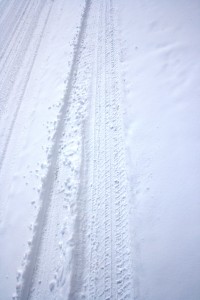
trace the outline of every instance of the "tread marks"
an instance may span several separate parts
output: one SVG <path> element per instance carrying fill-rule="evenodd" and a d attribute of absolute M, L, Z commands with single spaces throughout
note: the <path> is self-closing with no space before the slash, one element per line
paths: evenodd
<path fill-rule="evenodd" d="M 4 134 L 6 130 L 6 132 L 5 141 L 1 147 L 2 149 L 0 152 L 0 172 L 2 167 L 4 160 L 6 156 L 7 149 L 9 144 L 17 117 L 18 113 L 20 109 L 25 92 L 31 75 L 32 69 L 34 65 L 41 42 L 43 34 L 45 30 L 51 11 L 53 5 L 51 5 L 48 10 L 45 17 L 43 25 L 37 39 L 35 43 L 35 47 L 32 47 L 32 51 L 29 64 L 27 70 L 25 74 L 25 80 L 24 82 L 21 90 L 19 90 L 19 94 L 16 94 L 16 101 L 17 99 L 16 109 L 13 109 L 14 111 L 12 120 L 10 124 L 5 124 L 7 125 L 4 131 Z"/>
<path fill-rule="evenodd" d="M 23 6 L 23 0 L 17 7 L 17 0 L 11 1 L 7 0 L 9 1 L 1 1 L 1 7 L 3 4 L 3 8 L 0 8 L 1 9 L 0 24 L 0 30 L 2 33 L 0 39 L 0 47 L 3 46 L 2 40 L 3 42 L 4 37 L 7 38 L 9 37 L 11 29 L 15 21 L 15 17 L 17 17 L 17 14 L 21 6 L 22 4 Z M 12 8 L 16 7 L 15 8 L 15 9 Z"/>
<path fill-rule="evenodd" d="M 105 242 L 106 240 L 106 230 L 105 226 L 106 222 L 106 181 L 105 182 L 106 173 L 105 156 L 106 152 L 105 133 L 106 135 L 105 112 L 105 54 L 105 5 L 105 1 L 103 2 L 102 19 L 102 31 L 101 40 L 99 40 L 100 45 L 100 49 L 98 65 L 99 70 L 98 83 L 97 105 L 99 110 L 99 119 L 97 125 L 99 136 L 98 134 L 97 146 L 97 171 L 98 169 L 97 176 L 97 216 L 98 224 L 96 232 L 96 248 L 98 261 L 97 268 L 95 276 L 95 282 L 96 288 L 95 295 L 95 299 L 102 299 L 104 294 L 105 288 L 106 266 L 105 268 L 106 246 Z"/>
<path fill-rule="evenodd" d="M 1 34 L 0 45 L 0 58 L 2 59 L 6 52 L 9 46 L 9 45 L 13 39 L 13 37 L 17 31 L 20 26 L 22 22 L 22 20 L 30 3 L 25 1 L 27 3 L 21 2 L 19 6 L 18 3 L 10 9 L 10 11 L 12 15 L 10 16 L 8 15 L 5 20 L 3 24 L 1 24 L 0 29 Z M 8 26 L 8 20 L 12 19 L 10 26 Z M 13 14 L 13 10 L 14 12 L 14 17 Z M 13 4 L 15 4 L 14 1 Z"/>
<path fill-rule="evenodd" d="M 87 155 L 90 157 L 89 165 L 89 169 L 93 168 L 89 175 L 92 175 L 85 181 L 87 185 L 88 205 L 86 214 L 90 220 L 87 221 L 90 234 L 89 246 L 86 251 L 90 252 L 89 268 L 89 278 L 85 273 L 86 281 L 87 299 L 99 299 L 103 300 L 112 299 L 132 299 L 130 290 L 131 282 L 131 275 L 129 245 L 128 205 L 125 155 L 124 148 L 124 142 L 122 126 L 122 121 L 120 101 L 120 82 L 119 65 L 117 45 L 115 41 L 115 31 L 112 1 L 108 1 L 102 0 L 99 18 L 99 30 L 97 44 L 96 78 L 96 86 L 93 90 L 92 104 L 95 121 L 92 121 L 90 126 L 96 127 L 88 133 L 93 136 L 89 140 L 95 145 L 86 150 L 95 152 Z M 93 178 L 90 185 L 87 183 Z"/>
<path fill-rule="evenodd" d="M 24 15 L 22 20 L 20 24 L 25 26 L 22 26 L 23 34 L 20 31 L 16 33 L 17 35 L 16 37 L 12 38 L 11 43 L 13 40 L 13 46 L 10 42 L 10 50 L 8 51 L 8 55 L 2 62 L 1 70 L 0 91 L 0 116 L 4 112 L 7 100 L 11 91 L 13 85 L 21 64 L 22 64 L 23 59 L 30 42 L 38 20 L 41 12 L 46 1 L 37 1 L 35 4 L 31 3 L 33 7 L 29 7 L 29 11 Z M 20 33 L 20 39 L 17 38 Z M 26 22 L 29 22 L 27 27 Z"/>
<path fill-rule="evenodd" d="M 107 172 L 105 179 L 106 179 L 107 193 L 105 200 L 106 208 L 106 213 L 107 221 L 106 219 L 105 229 L 107 234 L 106 239 L 106 268 L 107 270 L 105 278 L 105 299 L 110 299 L 114 297 L 114 292 L 113 283 L 115 282 L 113 277 L 115 272 L 113 268 L 114 264 L 113 248 L 115 247 L 114 243 L 113 234 L 113 202 L 114 198 L 112 181 L 113 177 L 112 160 L 112 142 L 110 128 L 111 127 L 110 122 L 111 112 L 112 114 L 110 103 L 111 92 L 110 88 L 111 82 L 111 75 L 109 65 L 110 58 L 109 47 L 108 16 L 109 3 L 106 1 L 105 20 L 105 81 L 106 85 L 105 96 L 106 101 L 105 104 L 106 128 L 106 138 L 105 136 L 106 144 L 106 154 L 105 161 Z"/>
<path fill-rule="evenodd" d="M 82 149 L 81 162 L 79 178 L 83 179 L 78 189 L 77 197 L 73 197 L 73 202 L 75 206 L 75 211 L 76 216 L 74 224 L 73 237 L 72 268 L 72 274 L 70 284 L 69 299 L 73 299 L 77 300 L 78 295 L 80 291 L 80 286 L 85 286 L 86 283 L 82 275 L 83 273 L 83 269 L 85 268 L 88 257 L 83 258 L 82 254 L 85 253 L 85 250 L 88 246 L 86 242 L 86 237 L 90 235 L 87 230 L 87 224 L 84 223 L 87 218 L 85 213 L 86 211 L 85 206 L 87 205 L 86 200 L 86 190 L 85 190 L 87 177 L 84 172 L 88 172 L 87 163 L 89 159 L 87 155 L 91 153 L 85 151 L 85 147 L 91 147 L 91 142 L 90 144 L 87 139 L 85 145 L 81 145 Z M 82 44 L 82 48 L 79 59 L 78 66 L 78 70 L 73 87 L 73 93 L 71 98 L 75 98 L 74 99 L 76 110 L 80 105 L 80 98 L 82 103 L 84 103 L 83 107 L 85 111 L 88 101 L 88 97 L 90 97 L 91 90 L 90 84 L 93 64 L 90 63 L 94 59 L 93 57 L 94 47 L 93 40 L 95 40 L 95 29 L 97 20 L 96 15 L 98 10 L 92 8 L 95 3 L 91 2 L 89 9 L 89 16 L 87 22 L 87 28 L 91 27 L 91 30 L 85 32 Z M 81 126 L 81 142 L 85 133 L 85 114 L 81 108 L 82 122 L 78 125 Z M 72 108 L 68 111 L 70 118 L 72 117 Z M 80 268 L 82 272 L 76 272 Z"/>
<path fill-rule="evenodd" d="M 88 298 L 97 299 L 102 299 L 105 295 L 105 293 L 110 294 L 110 275 L 109 268 L 110 262 L 109 255 L 109 247 L 110 249 L 109 240 L 110 231 L 108 228 L 110 221 L 109 210 L 107 202 L 110 194 L 107 192 L 109 176 L 107 155 L 106 130 L 105 96 L 106 90 L 105 65 L 105 42 L 106 38 L 105 33 L 105 1 L 102 1 L 100 15 L 98 46 L 97 61 L 97 78 L 96 87 L 97 91 L 96 96 L 96 105 L 94 102 L 95 108 L 96 120 L 95 124 L 96 138 L 95 142 L 94 165 L 93 167 L 95 171 L 94 174 L 93 193 L 95 193 L 94 204 L 93 221 L 92 225 L 94 228 L 94 238 L 91 251 L 92 256 L 91 263 L 92 275 L 90 279 L 90 293 L 91 293 L 91 286 L 93 286 L 93 293 L 88 296 Z"/>
<path fill-rule="evenodd" d="M 92 112 L 94 115 L 94 121 L 91 125 L 92 129 L 90 144 L 93 143 L 92 148 L 91 160 L 89 161 L 91 171 L 89 172 L 93 174 L 91 187 L 88 191 L 88 195 L 91 195 L 88 201 L 91 202 L 91 217 L 89 212 L 88 215 L 90 222 L 89 228 L 90 232 L 90 247 L 89 251 L 90 255 L 89 267 L 88 298 L 95 299 L 95 295 L 97 287 L 97 274 L 100 267 L 98 252 L 98 247 L 100 246 L 98 243 L 98 236 L 100 228 L 100 217 L 97 212 L 99 208 L 99 188 L 98 184 L 100 177 L 98 165 L 100 149 L 99 150 L 100 130 L 100 101 L 101 97 L 99 88 L 101 85 L 100 77 L 102 72 L 101 67 L 99 69 L 99 65 L 102 66 L 101 45 L 103 37 L 102 29 L 103 27 L 102 17 L 103 9 L 103 2 L 101 2 L 99 10 L 99 16 L 97 32 L 97 42 L 96 61 L 98 62 L 95 68 L 96 72 L 96 76 L 95 91 L 92 92 L 96 95 L 94 99 L 92 94 L 91 97 L 94 102 L 96 99 L 96 106 L 93 102 L 92 107 Z"/>
<path fill-rule="evenodd" d="M 31 16 L 32 12 L 36 6 L 34 3 L 28 3 L 25 9 L 24 14 L 22 14 L 22 18 L 19 19 L 19 25 L 16 21 L 16 23 L 13 22 L 15 26 L 14 27 L 14 31 L 10 37 L 8 34 L 7 42 L 8 42 L 7 46 L 5 40 L 2 46 L 5 46 L 5 50 L 6 51 L 1 54 L 0 68 L 0 72 L 4 74 L 5 77 L 6 73 L 6 72 L 9 66 L 17 55 L 18 53 L 18 47 L 20 50 L 20 46 L 22 42 L 24 34 L 26 33 L 27 21 L 27 19 L 31 19 Z M 20 30 L 18 32 L 18 26 L 20 27 L 21 26 Z M 23 8 L 24 7 L 20 8 L 23 9 Z"/>
<path fill-rule="evenodd" d="M 112 120 L 113 124 L 113 143 L 114 147 L 113 150 L 114 158 L 113 162 L 115 177 L 114 181 L 115 195 L 115 214 L 116 250 L 116 262 L 117 292 L 116 299 L 132 299 L 131 290 L 131 270 L 130 247 L 129 224 L 128 222 L 129 218 L 129 214 L 127 190 L 127 180 L 125 168 L 126 164 L 125 157 L 125 152 L 123 144 L 124 139 L 122 125 L 122 115 L 120 87 L 119 60 L 115 36 L 114 17 L 114 10 L 112 0 L 110 0 L 110 19 L 111 47 L 112 58 L 111 60 L 112 86 L 112 98 L 113 116 Z"/>
<path fill-rule="evenodd" d="M 4 11 L 6 11 L 6 10 L 9 6 L 9 0 L 5 1 L 7 0 L 4 0 L 0 1 L 0 14 L 1 12 L 0 19 L 0 27 L 1 25 L 1 24 L 4 18 Z"/>
<path fill-rule="evenodd" d="M 30 295 L 36 267 L 40 257 L 40 251 L 44 227 L 49 227 L 48 210 L 51 204 L 52 194 L 55 190 L 57 182 L 55 171 L 58 167 L 60 155 L 60 147 L 66 122 L 67 103 L 73 97 L 73 90 L 77 89 L 75 77 L 79 75 L 78 71 L 79 58 L 82 47 L 82 41 L 86 28 L 87 10 L 91 3 L 93 10 L 98 10 L 98 26 L 96 34 L 96 60 L 94 70 L 95 83 L 91 95 L 91 111 L 92 115 L 84 134 L 84 169 L 86 178 L 81 178 L 83 187 L 79 188 L 84 192 L 77 201 L 77 206 L 83 200 L 87 202 L 80 207 L 84 210 L 79 212 L 77 230 L 79 239 L 76 243 L 75 256 L 79 261 L 84 260 L 80 265 L 74 263 L 74 277 L 72 281 L 74 284 L 70 299 L 80 299 L 82 292 L 86 295 L 86 299 L 97 300 L 117 300 L 133 299 L 130 289 L 131 279 L 129 243 L 128 212 L 127 183 L 125 167 L 125 156 L 123 147 L 122 112 L 120 104 L 121 99 L 118 51 L 115 36 L 114 12 L 112 0 L 93 1 L 86 0 L 86 10 L 84 14 L 75 52 L 64 102 L 61 110 L 52 148 L 47 175 L 44 181 L 41 198 L 42 204 L 41 211 L 38 217 L 38 223 L 32 251 L 29 258 L 30 262 L 29 268 L 24 275 L 25 280 L 24 289 L 21 295 L 21 299 L 27 299 Z M 83 287 L 78 286 L 80 277 L 76 273 L 83 273 Z M 15 57 L 11 57 L 10 64 L 14 66 Z M 24 42 L 27 33 L 24 33 Z M 78 242 L 82 244 L 79 249 Z M 60 274 L 62 280 L 64 275 Z M 61 279 L 60 285 L 64 283 Z M 77 297 L 73 298 L 76 292 Z"/>
<path fill-rule="evenodd" d="M 80 193 L 81 196 L 79 202 L 85 203 L 84 207 L 80 206 L 83 211 L 78 210 L 82 220 L 82 226 L 85 226 L 85 230 L 81 229 L 83 236 L 81 240 L 76 242 L 79 249 L 79 244 L 82 240 L 83 245 L 81 247 L 82 251 L 79 251 L 79 259 L 84 261 L 84 267 L 85 269 L 83 279 L 83 285 L 80 289 L 80 284 L 77 280 L 75 283 L 75 288 L 73 284 L 71 289 L 76 291 L 76 297 L 74 298 L 70 297 L 70 299 L 77 299 L 81 298 L 80 292 L 87 295 L 85 299 L 95 299 L 96 285 L 96 276 L 99 265 L 99 260 L 97 256 L 97 249 L 96 236 L 99 229 L 99 221 L 97 221 L 97 181 L 98 170 L 96 164 L 98 151 L 95 150 L 98 145 L 97 141 L 99 138 L 99 130 L 95 132 L 95 125 L 98 121 L 99 117 L 99 107 L 95 107 L 93 103 L 89 104 L 89 109 L 93 117 L 92 116 L 91 122 L 85 122 L 84 131 L 85 141 L 84 148 L 83 167 L 82 186 Z M 96 41 L 95 44 L 99 46 L 96 40 L 99 36 L 97 32 L 97 29 L 101 23 L 101 19 L 102 3 L 97 1 L 92 1 L 91 12 L 92 18 L 87 28 L 94 28 L 94 38 L 87 41 L 91 44 L 91 40 Z M 98 54 L 98 48 L 91 45 L 93 55 L 92 66 L 93 81 L 96 81 L 96 74 L 97 70 L 95 62 L 100 58 Z M 91 100 L 95 100 L 93 95 L 97 93 L 97 85 L 91 85 L 91 89 L 88 96 Z M 88 174 L 90 174 L 90 183 L 91 188 L 87 190 L 88 180 Z M 94 162 L 94 168 L 90 161 Z M 77 272 L 77 268 L 74 268 L 74 272 Z M 92 188 L 95 182 L 95 187 L 93 190 Z M 87 134 L 89 130 L 90 134 Z"/>
<path fill-rule="evenodd" d="M 66 116 L 68 112 L 68 108 L 69 102 L 72 96 L 75 80 L 76 79 L 80 54 L 82 49 L 82 43 L 85 33 L 89 11 L 91 3 L 91 0 L 86 0 L 84 12 L 82 16 L 80 29 L 78 35 L 70 72 L 65 94 L 58 118 L 57 126 L 55 132 L 54 136 L 53 143 L 49 157 L 48 169 L 45 177 L 43 183 L 42 190 L 40 195 L 41 205 L 40 210 L 37 217 L 35 229 L 35 234 L 33 239 L 31 251 L 29 255 L 29 263 L 23 275 L 24 280 L 23 285 L 20 296 L 20 299 L 28 299 L 31 293 L 32 286 L 37 265 L 37 263 L 40 258 L 41 247 L 41 243 L 44 233 L 45 228 L 48 226 L 48 211 L 51 204 L 51 199 L 57 177 L 57 172 L 59 156 L 61 151 L 60 146 L 65 126 Z M 71 132 L 72 136 L 75 132 Z"/>

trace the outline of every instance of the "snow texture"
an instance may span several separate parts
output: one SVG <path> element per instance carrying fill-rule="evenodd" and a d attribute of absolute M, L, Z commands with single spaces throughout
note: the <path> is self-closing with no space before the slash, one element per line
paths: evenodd
<path fill-rule="evenodd" d="M 0 247 L 0 300 L 77 300 L 81 299 L 90 300 L 200 300 L 200 279 L 200 123 L 199 113 L 200 84 L 200 43 L 199 38 L 200 18 L 200 4 L 198 0 L 179 0 L 175 1 L 143 0 L 0 0 Z"/>

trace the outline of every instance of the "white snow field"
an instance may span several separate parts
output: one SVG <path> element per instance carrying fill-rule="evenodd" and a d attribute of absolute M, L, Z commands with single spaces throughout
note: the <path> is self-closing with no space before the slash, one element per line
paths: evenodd
<path fill-rule="evenodd" d="M 182 300 L 200 300 L 200 77 L 200 0 L 72 0 L 0 0 L 0 300 Z"/>

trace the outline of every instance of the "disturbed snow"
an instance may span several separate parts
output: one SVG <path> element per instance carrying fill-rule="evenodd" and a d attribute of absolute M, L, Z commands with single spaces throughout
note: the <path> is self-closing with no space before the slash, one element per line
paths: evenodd
<path fill-rule="evenodd" d="M 0 0 L 0 246 L 0 299 L 82 299 L 199 300 L 200 252 L 200 184 L 200 133 L 199 103 L 200 51 L 199 33 L 200 23 L 200 5 L 198 0 L 187 1 L 129 0 L 76 0 L 34 1 Z"/>

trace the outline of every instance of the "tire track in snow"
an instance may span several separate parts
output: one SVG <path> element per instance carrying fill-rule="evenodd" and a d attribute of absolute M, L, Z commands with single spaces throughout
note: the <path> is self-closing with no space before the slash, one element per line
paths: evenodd
<path fill-rule="evenodd" d="M 19 96 L 16 100 L 17 100 L 17 105 L 15 111 L 13 115 L 12 121 L 9 127 L 9 129 L 7 125 L 8 131 L 5 140 L 3 147 L 2 145 L 2 150 L 0 153 L 0 173 L 4 162 L 4 160 L 6 156 L 7 150 L 12 134 L 17 118 L 23 99 L 25 93 L 31 74 L 37 55 L 42 39 L 52 8 L 53 4 L 53 1 L 48 11 L 42 28 L 37 41 L 36 44 L 35 49 L 32 49 L 33 53 L 32 54 L 30 65 L 26 74 L 25 75 L 25 80 Z"/>
<path fill-rule="evenodd" d="M 29 25 L 27 21 L 32 19 L 31 18 L 32 14 L 37 6 L 33 3 L 31 2 L 27 2 L 25 8 L 22 6 L 18 8 L 18 13 L 19 17 L 13 20 L 12 19 L 12 23 L 9 28 L 8 24 L 9 22 L 7 19 L 9 19 L 9 16 L 6 18 L 5 23 L 5 28 L 8 27 L 8 33 L 3 41 L 1 49 L 2 51 L 1 55 L 0 68 L 0 74 L 4 75 L 5 76 L 9 68 L 9 64 L 11 64 L 18 53 L 22 44 L 23 39 L 23 35 L 26 33 L 28 25 Z M 3 29 L 0 31 L 4 31 L 4 27 Z M 21 11 L 21 15 L 20 17 L 20 13 Z M 12 14 L 12 9 L 11 12 Z"/>
<path fill-rule="evenodd" d="M 4 57 L 7 52 L 9 52 L 8 49 L 10 45 L 13 40 L 13 38 L 16 34 L 17 31 L 18 33 L 18 28 L 22 27 L 26 25 L 27 24 L 23 22 L 24 20 L 24 16 L 26 16 L 26 12 L 28 8 L 31 4 L 30 2 L 26 2 L 25 5 L 22 1 L 20 5 L 10 9 L 10 12 L 11 16 L 8 15 L 5 20 L 5 24 L 3 24 L 0 28 L 1 35 L 0 44 L 0 56 L 1 60 L 0 69 L 1 71 L 3 69 L 2 64 L 4 61 L 5 57 Z M 10 25 L 9 23 L 10 18 L 12 21 Z M 16 41 L 12 44 L 16 44 L 17 39 Z M 15 14 L 13 17 L 13 10 Z M 9 24 L 10 26 L 7 25 Z"/>
<path fill-rule="evenodd" d="M 76 251 L 74 261 L 74 274 L 72 279 L 70 299 L 104 299 L 133 299 L 130 250 L 129 221 L 129 207 L 127 190 L 126 166 L 124 145 L 120 86 L 119 61 L 114 20 L 114 12 L 113 5 L 111 0 L 107 1 L 103 0 L 99 9 L 100 15 L 97 43 L 96 66 L 92 77 L 96 78 L 93 82 L 94 87 L 91 96 L 91 114 L 84 132 L 85 139 L 83 171 L 79 203 L 86 201 L 84 213 L 80 208 L 78 222 L 82 221 L 81 225 L 77 226 L 76 230 L 81 231 L 85 236 L 80 238 L 80 233 L 75 233 L 79 238 L 76 243 Z M 80 277 L 84 279 L 80 283 Z M 85 226 L 85 230 L 80 229 Z M 86 260 L 80 264 L 81 260 Z"/>
<path fill-rule="evenodd" d="M 91 253 L 91 249 L 87 238 L 91 236 L 91 241 L 96 232 L 96 228 L 92 218 L 88 214 L 87 206 L 89 206 L 89 210 L 94 215 L 94 210 L 96 210 L 96 201 L 94 200 L 96 196 L 96 189 L 90 190 L 90 194 L 87 190 L 87 187 L 89 175 L 97 182 L 96 174 L 97 170 L 91 168 L 90 160 L 97 160 L 97 157 L 94 157 L 94 148 L 98 147 L 98 143 L 96 143 L 96 137 L 99 135 L 93 132 L 97 116 L 97 111 L 95 117 L 95 108 L 88 103 L 90 112 L 92 116 L 91 125 L 86 121 L 83 132 L 83 137 L 85 140 L 85 144 L 83 147 L 81 173 L 81 179 L 78 198 L 77 201 L 77 215 L 74 230 L 75 243 L 72 260 L 72 273 L 69 298 L 71 300 L 79 299 L 82 292 L 82 286 L 85 294 L 87 282 L 85 282 L 83 270 L 89 266 L 89 256 L 92 255 L 92 263 L 88 271 L 88 275 L 92 282 L 92 275 L 98 267 L 96 260 L 97 257 Z M 99 54 L 99 48 L 100 44 L 97 39 L 102 39 L 102 21 L 103 1 L 92 1 L 92 5 L 91 10 L 95 18 L 88 27 L 88 31 L 91 31 L 91 27 L 95 30 L 93 41 L 94 41 L 93 50 L 93 59 L 91 62 L 93 71 L 92 73 L 93 81 L 96 81 L 96 73 L 101 71 L 96 68 L 96 61 L 103 59 Z M 100 96 L 94 86 L 93 84 L 91 90 L 89 93 L 89 101 L 96 95 L 95 99 Z M 87 137 L 92 136 L 94 135 L 94 141 Z M 93 134 L 88 134 L 91 130 Z M 99 151 L 95 151 L 96 155 Z M 90 293 L 93 293 L 92 289 Z M 89 42 L 91 45 L 91 40 Z"/>
<path fill-rule="evenodd" d="M 110 89 L 111 93 L 109 99 L 110 99 L 109 108 L 110 113 L 109 118 L 111 121 L 110 132 L 112 137 L 111 142 L 111 148 L 110 157 L 111 167 L 113 170 L 113 192 L 115 200 L 113 205 L 114 217 L 114 228 L 115 238 L 114 236 L 115 243 L 115 247 L 113 255 L 115 258 L 115 278 L 117 287 L 114 299 L 132 299 L 133 297 L 132 287 L 130 247 L 129 216 L 129 211 L 126 169 L 126 162 L 124 144 L 122 112 L 121 99 L 121 91 L 122 89 L 120 80 L 119 61 L 119 53 L 117 49 L 114 15 L 115 11 L 113 5 L 113 0 L 108 1 L 108 11 L 107 30 L 110 41 L 109 42 L 109 46 L 106 57 L 110 63 L 105 63 L 110 67 L 106 73 L 106 74 L 110 74 Z"/>
<path fill-rule="evenodd" d="M 0 27 L 1 27 L 3 23 L 4 25 L 5 18 L 7 18 L 9 13 L 11 12 L 11 7 L 14 7 L 15 3 L 14 1 L 10 0 L 6 1 L 8 0 L 3 0 L 5 1 L 1 1 L 1 9 L 0 7 L 1 11 L 0 9 L 1 14 L 0 19 Z"/>
<path fill-rule="evenodd" d="M 74 78 L 77 71 L 82 42 L 83 41 L 86 28 L 89 11 L 90 10 L 91 0 L 86 0 L 85 8 L 82 17 L 79 34 L 78 35 L 76 46 L 74 50 L 74 55 L 70 72 L 69 77 L 68 83 L 63 101 L 63 104 L 59 114 L 57 127 L 54 135 L 52 148 L 49 157 L 49 164 L 47 174 L 43 182 L 43 184 L 40 198 L 41 200 L 41 206 L 36 222 L 35 229 L 35 233 L 33 239 L 31 251 L 28 258 L 28 263 L 25 271 L 23 275 L 23 285 L 21 291 L 18 291 L 18 297 L 22 300 L 27 300 L 31 294 L 32 285 L 34 277 L 36 266 L 40 251 L 40 247 L 44 229 L 47 221 L 48 209 L 50 205 L 52 192 L 54 187 L 54 182 L 56 178 L 58 158 L 59 158 L 59 153 L 60 143 L 62 139 L 63 131 L 65 124 L 65 119 L 69 100 L 71 96 L 73 89 Z"/>
<path fill-rule="evenodd" d="M 21 65 L 23 61 L 24 57 L 29 45 L 35 29 L 39 18 L 46 1 L 41 1 L 31 2 L 32 7 L 29 7 L 29 11 L 24 15 L 20 23 L 22 26 L 21 30 L 17 31 L 16 34 L 12 37 L 11 42 L 6 52 L 4 53 L 8 53 L 8 56 L 4 55 L 0 62 L 1 63 L 0 86 L 0 118 L 6 108 L 6 104 Z"/>
<path fill-rule="evenodd" d="M 2 21 L 4 17 L 4 12 L 9 5 L 9 1 L 7 0 L 8 1 L 4 0 L 3 0 L 1 1 L 0 2 L 0 13 L 1 11 L 0 20 L 0 27 L 2 22 Z"/>
<path fill-rule="evenodd" d="M 85 211 L 84 206 L 84 202 L 77 201 L 79 192 L 83 192 L 79 187 L 80 177 L 85 174 L 80 172 L 82 160 L 82 155 L 84 151 L 82 143 L 83 131 L 88 101 L 88 94 L 90 94 L 91 75 L 91 71 L 93 64 L 95 43 L 93 42 L 96 36 L 96 26 L 98 10 L 93 8 L 93 4 L 97 6 L 92 0 L 89 16 L 87 22 L 87 27 L 81 47 L 80 55 L 78 59 L 77 71 L 74 77 L 73 88 L 68 105 L 64 130 L 60 147 L 60 152 L 57 165 L 57 174 L 53 190 L 45 229 L 40 248 L 40 253 L 34 278 L 34 290 L 31 295 L 31 299 L 54 299 L 58 297 L 61 299 L 72 299 L 69 293 L 70 287 L 73 281 L 71 281 L 72 269 L 71 263 L 74 252 L 74 243 L 85 235 L 85 229 L 80 219 L 77 218 L 77 210 Z M 81 267 L 82 259 L 77 262 Z M 77 224 L 80 230 L 74 230 Z M 79 274 L 79 284 L 81 281 L 81 274 Z M 48 256 L 45 255 L 48 250 Z"/>

